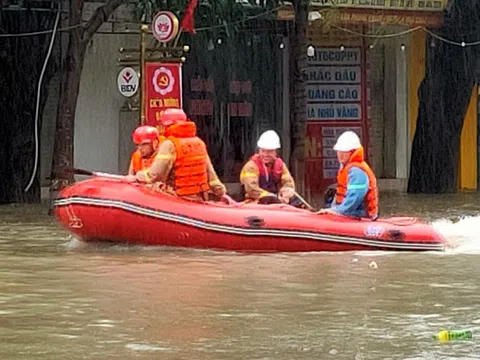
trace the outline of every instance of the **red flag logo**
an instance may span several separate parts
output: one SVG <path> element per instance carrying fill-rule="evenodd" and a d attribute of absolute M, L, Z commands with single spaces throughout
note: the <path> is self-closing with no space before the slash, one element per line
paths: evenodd
<path fill-rule="evenodd" d="M 198 0 L 190 0 L 190 1 L 186 8 L 185 13 L 180 25 L 180 28 L 185 31 L 191 33 L 195 33 L 194 24 L 194 11 L 197 6 L 198 2 Z"/>

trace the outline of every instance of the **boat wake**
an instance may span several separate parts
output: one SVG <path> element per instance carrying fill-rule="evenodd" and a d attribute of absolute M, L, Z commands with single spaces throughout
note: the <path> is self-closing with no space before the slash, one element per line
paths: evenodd
<path fill-rule="evenodd" d="M 60 246 L 67 250 L 72 250 L 83 249 L 88 246 L 86 243 L 78 239 L 74 236 L 73 235 L 69 235 L 66 239 L 67 241 L 64 243 L 60 244 Z"/>
<path fill-rule="evenodd" d="M 103 251 L 111 252 L 112 251 L 146 251 L 154 249 L 153 247 L 150 247 L 138 245 L 133 245 L 117 243 L 100 241 L 96 242 L 85 242 L 79 239 L 72 235 L 70 235 L 65 243 L 60 245 L 67 250 L 92 252 Z"/>
<path fill-rule="evenodd" d="M 432 224 L 436 231 L 443 235 L 450 246 L 446 249 L 446 254 L 480 254 L 480 216 L 466 216 L 459 218 L 446 218 L 434 221 Z"/>
<path fill-rule="evenodd" d="M 214 250 L 208 249 L 199 249 L 163 246 L 149 246 L 145 245 L 121 243 L 101 241 L 95 242 L 85 242 L 72 235 L 70 235 L 65 242 L 59 245 L 68 251 L 93 252 L 155 252 L 178 253 L 192 253 L 199 252 L 214 253 Z"/>

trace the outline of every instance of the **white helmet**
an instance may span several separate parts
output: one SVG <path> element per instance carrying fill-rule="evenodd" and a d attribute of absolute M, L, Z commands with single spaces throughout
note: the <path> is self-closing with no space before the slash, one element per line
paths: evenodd
<path fill-rule="evenodd" d="M 280 148 L 281 147 L 280 143 L 280 139 L 278 135 L 275 131 L 271 130 L 268 130 L 261 134 L 261 135 L 258 140 L 257 144 L 258 148 L 268 150 L 275 150 Z"/>
<path fill-rule="evenodd" d="M 337 140 L 337 141 L 333 148 L 336 151 L 349 151 L 359 149 L 361 146 L 360 140 L 356 133 L 352 131 L 345 131 L 345 132 L 341 134 Z"/>

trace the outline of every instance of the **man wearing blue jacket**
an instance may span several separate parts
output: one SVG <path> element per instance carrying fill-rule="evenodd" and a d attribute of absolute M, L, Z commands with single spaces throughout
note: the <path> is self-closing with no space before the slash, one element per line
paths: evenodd
<path fill-rule="evenodd" d="M 318 212 L 320 214 L 334 214 L 353 217 L 376 219 L 378 216 L 378 196 L 377 181 L 373 172 L 364 159 L 364 151 L 359 138 L 353 131 L 347 131 L 341 134 L 333 148 L 337 153 L 337 158 L 341 165 L 337 177 L 337 185 L 336 194 L 329 209 L 323 209 Z"/>

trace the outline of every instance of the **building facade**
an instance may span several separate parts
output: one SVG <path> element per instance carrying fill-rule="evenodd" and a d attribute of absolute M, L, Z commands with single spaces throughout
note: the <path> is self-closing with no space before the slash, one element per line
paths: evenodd
<path fill-rule="evenodd" d="M 427 33 L 441 27 L 443 12 L 449 1 L 356 1 L 344 0 L 332 2 L 311 2 L 309 19 L 308 36 L 311 45 L 315 50 L 309 57 L 305 77 L 307 84 L 307 114 L 305 164 L 305 192 L 318 193 L 335 181 L 335 175 L 339 165 L 332 147 L 340 132 L 350 129 L 359 134 L 364 144 L 369 162 L 379 178 L 379 188 L 406 191 L 410 167 L 411 150 L 418 113 L 418 88 L 425 75 L 425 60 L 430 46 L 435 46 L 435 41 Z M 466 116 L 462 133 L 459 161 L 459 189 L 477 190 L 477 93 L 475 88 Z M 281 19 L 291 22 L 294 18 L 293 9 L 282 9 L 277 16 Z"/>
<path fill-rule="evenodd" d="M 303 74 L 307 82 L 306 171 L 296 179 L 307 196 L 321 191 L 334 180 L 338 165 L 332 147 L 337 136 L 345 129 L 352 129 L 360 135 L 365 145 L 368 159 L 380 180 L 380 189 L 405 190 L 409 172 L 410 155 L 418 109 L 417 89 L 424 76 L 427 36 L 422 27 L 433 29 L 440 26 L 447 1 L 410 1 L 410 7 L 400 6 L 401 1 L 366 1 L 359 5 L 355 1 L 343 0 L 327 12 L 324 4 L 312 3 L 310 11 L 324 16 L 309 23 L 308 36 L 314 51 Z M 238 191 L 238 178 L 241 166 L 255 150 L 256 139 L 262 131 L 272 128 L 282 137 L 282 156 L 288 161 L 290 153 L 290 102 L 291 66 L 289 26 L 293 19 L 293 10 L 285 8 L 277 12 L 278 23 L 273 26 L 262 23 L 234 38 L 210 38 L 200 33 L 190 41 L 192 49 L 183 70 L 184 107 L 198 126 L 200 134 L 206 141 L 217 171 L 224 181 L 232 184 L 231 191 Z M 126 173 L 133 145 L 129 136 L 138 122 L 138 102 L 123 98 L 118 91 L 116 78 L 120 69 L 117 65 L 119 47 L 137 47 L 139 42 L 138 25 L 131 22 L 131 13 L 127 7 L 121 7 L 97 33 L 88 47 L 82 76 L 75 123 L 75 167 L 115 173 Z M 464 123 L 459 162 L 459 189 L 477 189 L 477 94 L 475 90 Z M 59 79 L 53 81 L 44 116 L 41 159 L 42 180 L 50 174 Z M 85 3 L 85 20 L 98 3 Z M 387 35 L 373 39 L 368 34 Z"/>

